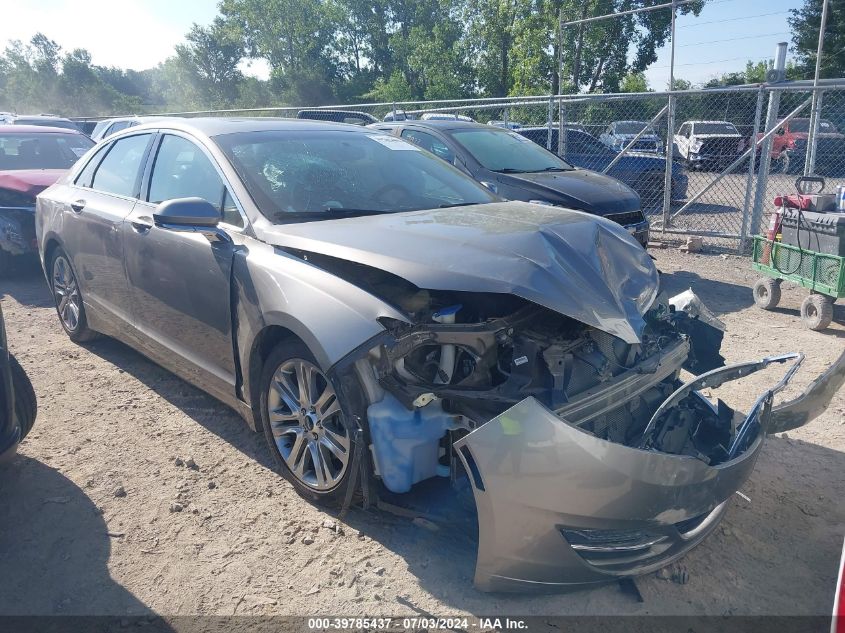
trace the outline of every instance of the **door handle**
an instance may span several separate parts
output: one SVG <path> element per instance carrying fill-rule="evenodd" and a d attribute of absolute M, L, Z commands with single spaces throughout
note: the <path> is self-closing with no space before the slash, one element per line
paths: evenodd
<path fill-rule="evenodd" d="M 130 222 L 133 231 L 139 234 L 147 234 L 150 230 L 152 228 L 151 225 L 141 222 L 132 221 L 134 222 Z"/>
<path fill-rule="evenodd" d="M 73 212 L 77 213 L 81 213 L 86 205 L 86 201 L 81 199 L 70 203 L 70 206 Z"/>

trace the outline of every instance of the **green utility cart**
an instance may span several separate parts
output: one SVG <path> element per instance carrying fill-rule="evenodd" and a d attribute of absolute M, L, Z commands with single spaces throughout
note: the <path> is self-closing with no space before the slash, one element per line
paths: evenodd
<path fill-rule="evenodd" d="M 831 322 L 833 314 L 833 305 L 836 300 L 845 297 L 845 257 L 817 252 L 771 240 L 763 236 L 754 236 L 752 268 L 766 275 L 755 283 L 753 290 L 755 304 L 762 309 L 771 310 L 778 305 L 781 295 L 780 283 L 785 280 L 807 288 L 810 292 L 801 305 L 801 320 L 805 327 L 816 331 L 825 329 Z"/>

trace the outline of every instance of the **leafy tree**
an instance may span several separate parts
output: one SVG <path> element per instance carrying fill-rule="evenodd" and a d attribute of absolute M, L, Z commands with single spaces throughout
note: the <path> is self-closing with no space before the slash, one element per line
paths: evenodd
<path fill-rule="evenodd" d="M 184 67 L 197 92 L 205 103 L 214 107 L 227 107 L 233 105 L 238 97 L 240 85 L 243 81 L 243 76 L 238 66 L 244 54 L 243 42 L 219 15 L 208 28 L 194 24 L 186 36 L 187 44 L 176 45 L 176 55 L 178 60 Z"/>
<path fill-rule="evenodd" d="M 795 52 L 798 59 L 798 70 L 806 79 L 814 76 L 823 2 L 819 0 L 805 0 L 801 8 L 791 10 L 789 22 L 793 32 L 792 37 Z M 845 72 L 845 0 L 830 0 L 825 31 L 824 47 L 821 63 L 821 77 L 826 78 L 842 77 Z"/>
<path fill-rule="evenodd" d="M 649 85 L 644 73 L 642 72 L 633 72 L 626 75 L 623 79 L 620 85 L 620 92 L 629 93 L 638 93 L 650 91 Z"/>

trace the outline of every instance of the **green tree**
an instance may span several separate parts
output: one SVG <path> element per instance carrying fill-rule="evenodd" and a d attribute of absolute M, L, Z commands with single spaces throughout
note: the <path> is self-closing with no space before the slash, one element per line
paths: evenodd
<path fill-rule="evenodd" d="M 183 65 L 197 92 L 209 107 L 229 107 L 236 102 L 243 76 L 238 66 L 244 54 L 244 47 L 241 39 L 219 15 L 208 28 L 194 24 L 186 36 L 187 44 L 176 45 L 176 55 L 179 62 Z"/>
<path fill-rule="evenodd" d="M 633 72 L 627 74 L 623 79 L 620 85 L 620 92 L 629 93 L 638 93 L 650 91 L 649 85 L 644 73 L 642 72 Z"/>
<path fill-rule="evenodd" d="M 789 22 L 793 32 L 792 39 L 798 63 L 798 71 L 806 78 L 813 78 L 815 69 L 819 34 L 821 24 L 822 0 L 804 0 L 802 8 L 791 10 Z M 841 78 L 845 72 L 845 0 L 830 0 L 825 31 L 824 48 L 821 61 L 821 78 Z"/>
<path fill-rule="evenodd" d="M 267 59 L 271 68 L 271 81 L 276 92 L 289 102 L 303 104 L 318 104 L 330 101 L 333 97 L 333 85 L 339 75 L 332 45 L 338 22 L 337 5 L 317 0 L 221 0 L 220 9 L 230 28 L 240 36 L 248 56 Z"/>

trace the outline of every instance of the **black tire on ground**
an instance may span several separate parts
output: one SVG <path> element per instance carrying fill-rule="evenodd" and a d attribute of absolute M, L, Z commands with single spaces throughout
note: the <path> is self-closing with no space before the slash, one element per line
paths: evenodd
<path fill-rule="evenodd" d="M 21 439 L 25 438 L 33 426 L 37 413 L 37 401 L 33 386 L 28 376 L 16 359 L 10 356 L 11 368 L 11 374 L 14 393 L 15 415 L 21 428 Z"/>
<path fill-rule="evenodd" d="M 809 294 L 803 301 L 800 309 L 802 324 L 810 330 L 819 331 L 823 330 L 829 326 L 832 320 L 833 314 L 833 299 L 825 295 L 819 294 Z"/>
<path fill-rule="evenodd" d="M 49 269 L 50 273 L 49 282 L 60 323 L 72 341 L 76 343 L 84 343 L 97 338 L 100 334 L 89 328 L 81 292 L 78 287 L 76 274 L 71 264 L 70 259 L 63 249 L 57 247 L 51 258 Z M 57 294 L 56 287 L 56 281 L 60 265 L 66 267 L 66 274 L 69 274 L 76 289 L 78 300 L 78 314 L 75 325 L 71 327 L 64 319 L 60 307 L 60 298 Z"/>
<path fill-rule="evenodd" d="M 274 460 L 277 472 L 290 482 L 299 495 L 309 501 L 335 509 L 340 508 L 347 497 L 348 488 L 352 485 L 358 486 L 358 478 L 352 475 L 360 466 L 356 458 L 354 429 L 349 420 L 349 407 L 343 400 L 342 392 L 336 391 L 326 378 L 310 350 L 300 340 L 281 342 L 269 355 L 264 364 L 259 384 L 260 394 L 260 414 L 264 435 Z M 313 435 L 317 451 L 334 467 L 339 463 L 331 452 L 325 452 L 326 429 L 332 424 L 333 437 L 343 436 L 348 443 L 346 467 L 334 483 L 320 490 L 316 485 L 317 474 L 310 445 L 303 447 L 301 471 L 313 471 L 314 481 L 310 484 L 300 478 L 292 469 L 281 452 L 282 448 L 289 452 L 287 457 L 296 463 L 295 452 L 296 441 L 280 434 L 278 445 L 270 418 L 270 390 L 276 381 L 277 371 L 290 363 L 298 363 L 304 361 L 318 370 L 314 391 L 324 393 L 323 384 L 334 389 L 336 401 L 340 408 L 340 414 L 321 420 L 322 426 L 311 421 L 311 431 L 304 431 L 303 440 L 310 443 Z M 281 399 L 275 412 L 283 411 L 287 418 L 294 417 L 287 415 L 294 407 L 287 407 Z M 290 421 L 287 428 L 297 427 L 302 423 L 309 424 L 303 415 L 300 423 Z M 358 495 L 353 491 L 351 498 L 357 499 Z M 313 431 L 323 434 L 317 438 Z M 333 407 L 323 407 L 324 411 Z M 297 389 L 299 384 L 297 376 L 296 381 Z"/>
<path fill-rule="evenodd" d="M 14 265 L 14 256 L 8 252 L 0 248 L 0 278 L 6 277 L 12 272 Z"/>
<path fill-rule="evenodd" d="M 760 308 L 766 310 L 772 310 L 777 306 L 781 298 L 781 281 L 767 277 L 759 279 L 754 285 L 753 290 L 754 303 Z"/>

